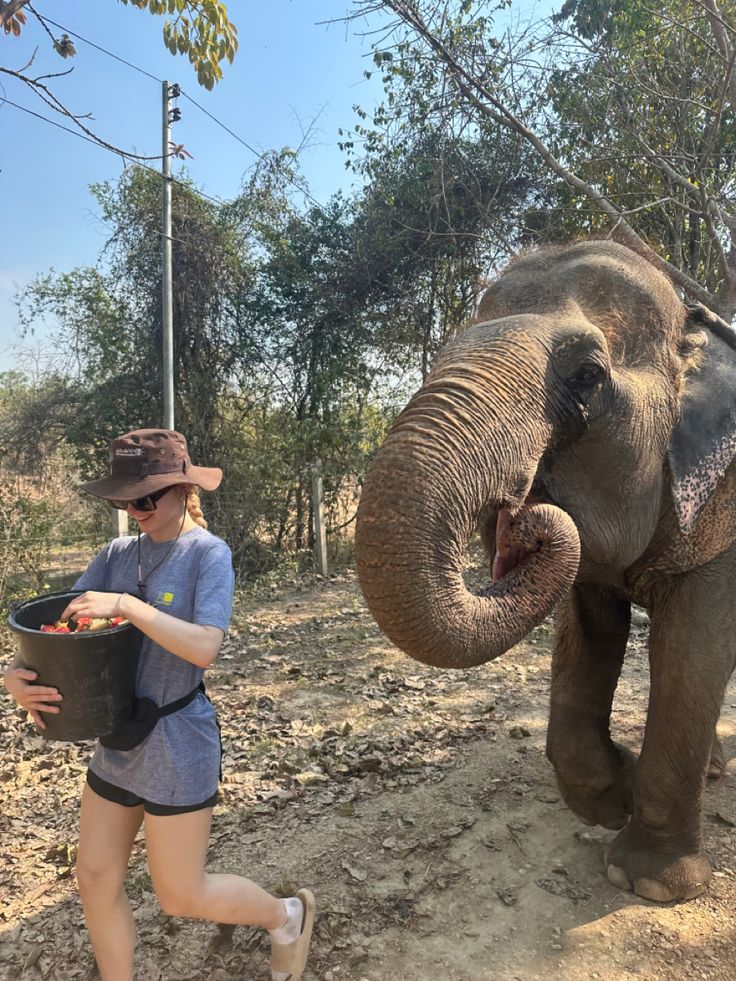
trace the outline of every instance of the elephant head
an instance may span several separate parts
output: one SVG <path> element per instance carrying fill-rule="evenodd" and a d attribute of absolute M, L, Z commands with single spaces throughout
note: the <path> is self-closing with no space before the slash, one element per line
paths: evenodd
<path fill-rule="evenodd" d="M 623 583 L 625 571 L 643 554 L 665 509 L 674 505 L 667 474 L 676 473 L 680 489 L 700 465 L 695 485 L 702 490 L 702 447 L 693 448 L 701 406 L 685 425 L 681 418 L 689 376 L 702 372 L 706 335 L 691 326 L 685 307 L 667 278 L 630 250 L 613 242 L 597 241 L 529 253 L 513 261 L 481 298 L 478 321 L 442 349 L 428 378 L 398 418 L 366 476 L 356 527 L 356 558 L 361 585 L 372 613 L 389 638 L 417 660 L 445 667 L 466 667 L 488 661 L 511 647 L 550 612 L 575 579 Z M 467 590 L 462 575 L 465 547 L 478 526 L 493 559 L 493 583 L 477 595 Z M 678 510 L 683 527 L 696 516 L 689 493 Z M 720 429 L 736 428 L 727 412 Z M 681 445 L 672 450 L 674 433 L 681 435 Z M 728 447 L 717 465 L 730 461 Z"/>

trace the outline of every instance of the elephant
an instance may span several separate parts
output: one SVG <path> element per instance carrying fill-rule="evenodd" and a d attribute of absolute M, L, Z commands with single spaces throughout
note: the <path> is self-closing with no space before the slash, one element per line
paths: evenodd
<path fill-rule="evenodd" d="M 443 668 L 469 668 L 499 657 L 554 610 L 555 627 L 546 751 L 566 803 L 585 823 L 618 830 L 604 856 L 611 883 L 657 902 L 689 900 L 707 889 L 711 869 L 702 842 L 702 808 L 707 769 L 722 767 L 715 730 L 736 655 L 736 332 L 704 306 L 685 303 L 665 274 L 629 248 L 601 238 L 523 252 L 484 290 L 475 321 L 443 347 L 425 381 L 398 417 L 366 473 L 357 516 L 355 545 L 358 576 L 370 612 L 389 639 L 413 658 Z M 649 612 L 650 694 L 644 738 L 638 758 L 612 740 L 611 707 L 629 636 L 632 603 Z M 491 582 L 476 593 L 469 591 L 462 574 L 466 546 L 478 529 L 492 564 Z"/>

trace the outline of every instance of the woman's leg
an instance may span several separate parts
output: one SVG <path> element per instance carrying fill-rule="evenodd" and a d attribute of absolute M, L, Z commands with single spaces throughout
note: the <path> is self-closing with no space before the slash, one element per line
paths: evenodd
<path fill-rule="evenodd" d="M 143 819 L 143 805 L 126 807 L 99 796 L 86 783 L 82 795 L 79 840 L 76 875 L 90 938 L 102 981 L 132 981 L 134 974 L 135 926 L 131 908 L 124 890 L 124 883 L 133 842 Z"/>
<path fill-rule="evenodd" d="M 203 919 L 223 923 L 259 926 L 272 931 L 283 925 L 287 915 L 284 901 L 273 896 L 247 878 L 230 874 L 206 873 L 205 867 L 212 813 L 211 807 L 181 814 L 161 816 L 145 813 L 144 825 L 149 869 L 154 888 L 162 908 L 168 915 Z"/>
<path fill-rule="evenodd" d="M 308 954 L 315 908 L 314 898 L 308 890 L 301 890 L 297 895 L 286 900 L 278 899 L 247 878 L 236 875 L 207 873 L 204 869 L 213 809 L 205 808 L 184 814 L 161 816 L 145 813 L 145 830 L 149 869 L 155 890 L 164 911 L 172 915 L 205 919 L 221 923 L 261 926 L 269 931 L 272 951 L 271 968 L 273 981 L 298 981 L 302 976 Z"/>

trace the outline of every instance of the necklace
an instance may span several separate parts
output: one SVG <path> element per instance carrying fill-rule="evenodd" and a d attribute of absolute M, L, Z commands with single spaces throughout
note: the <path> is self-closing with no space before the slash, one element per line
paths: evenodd
<path fill-rule="evenodd" d="M 146 601 L 146 589 L 147 581 L 151 576 L 168 558 L 176 545 L 182 531 L 187 512 L 185 510 L 176 536 L 168 550 L 164 554 L 162 558 L 149 570 L 144 577 L 142 573 L 141 552 L 141 532 L 139 527 L 137 535 L 137 567 L 138 587 L 140 598 Z"/>

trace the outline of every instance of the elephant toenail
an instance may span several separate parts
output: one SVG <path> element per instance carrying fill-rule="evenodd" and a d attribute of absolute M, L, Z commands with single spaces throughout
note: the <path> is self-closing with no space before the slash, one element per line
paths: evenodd
<path fill-rule="evenodd" d="M 623 869 L 619 867 L 609 864 L 607 868 L 607 876 L 610 882 L 619 889 L 627 890 L 631 890 L 631 883 Z"/>
<path fill-rule="evenodd" d="M 670 890 L 659 881 L 641 878 L 636 880 L 634 884 L 634 892 L 643 898 L 657 902 L 670 902 L 674 898 Z"/>
<path fill-rule="evenodd" d="M 683 898 L 686 901 L 693 899 L 703 894 L 707 888 L 708 884 L 706 881 L 696 883 L 688 889 Z"/>

